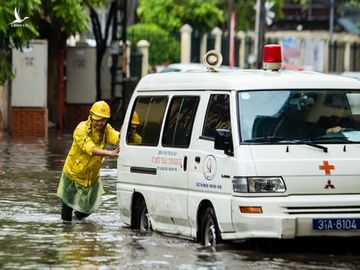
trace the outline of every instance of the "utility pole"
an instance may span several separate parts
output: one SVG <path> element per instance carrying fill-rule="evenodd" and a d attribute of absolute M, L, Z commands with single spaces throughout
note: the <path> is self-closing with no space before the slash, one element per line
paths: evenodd
<path fill-rule="evenodd" d="M 229 44 L 229 65 L 230 67 L 234 67 L 235 65 L 235 23 L 236 25 L 235 18 L 235 12 L 233 6 L 233 1 L 235 0 L 228 0 L 228 24 Z"/>
<path fill-rule="evenodd" d="M 330 0 L 330 7 L 329 26 L 329 67 L 329 71 L 331 71 L 333 66 L 335 70 L 335 64 L 334 66 L 335 60 L 334 58 L 335 54 L 335 50 L 333 37 L 334 31 L 334 23 L 335 5 L 335 0 Z"/>
<path fill-rule="evenodd" d="M 118 35 L 119 15 L 120 2 L 119 0 L 115 0 L 113 3 L 115 7 L 114 14 L 112 22 L 112 26 L 111 43 L 110 51 L 112 58 L 112 63 L 110 68 L 111 74 L 111 91 L 110 98 L 113 99 L 115 95 L 115 91 L 117 82 L 117 73 L 119 58 L 120 49 L 120 45 L 119 43 L 120 39 Z"/>
<path fill-rule="evenodd" d="M 260 69 L 262 68 L 263 49 L 265 41 L 265 0 L 257 0 L 256 5 L 256 19 L 255 32 L 254 51 L 254 55 L 256 60 L 254 64 L 255 64 L 255 68 Z"/>
<path fill-rule="evenodd" d="M 333 43 L 334 24 L 335 7 L 335 0 L 331 0 L 330 5 L 330 9 L 329 26 L 329 42 L 331 46 Z"/>
<path fill-rule="evenodd" d="M 111 45 L 112 64 L 111 67 L 111 99 L 115 98 L 116 86 L 118 85 L 122 85 L 122 91 L 124 88 L 124 79 L 128 76 L 127 71 L 128 67 L 127 44 L 127 37 L 126 33 L 127 23 L 127 0 L 115 0 L 115 12 L 113 17 Z"/>

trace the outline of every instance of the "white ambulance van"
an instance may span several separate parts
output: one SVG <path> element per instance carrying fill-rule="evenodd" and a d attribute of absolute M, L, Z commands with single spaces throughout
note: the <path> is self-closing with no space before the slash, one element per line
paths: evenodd
<path fill-rule="evenodd" d="M 145 76 L 139 83 L 131 99 L 125 116 L 120 143 L 121 151 L 118 160 L 117 197 L 121 219 L 125 224 L 135 229 L 156 231 L 192 239 L 207 245 L 214 245 L 223 240 L 239 240 L 253 238 L 285 238 L 330 236 L 343 237 L 360 236 L 360 81 L 339 76 L 321 74 L 312 72 L 279 70 L 281 64 L 280 47 L 274 45 L 264 48 L 264 67 L 271 70 L 255 70 L 215 71 L 221 58 L 217 52 L 209 52 L 205 57 L 210 70 L 189 72 L 154 74 Z"/>

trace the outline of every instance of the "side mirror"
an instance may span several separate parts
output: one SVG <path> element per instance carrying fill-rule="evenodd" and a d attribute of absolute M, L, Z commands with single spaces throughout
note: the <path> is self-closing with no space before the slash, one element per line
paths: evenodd
<path fill-rule="evenodd" d="M 224 153 L 230 156 L 233 156 L 233 148 L 232 144 L 231 131 L 226 129 L 216 129 L 215 137 L 214 148 L 218 150 L 224 150 Z"/>

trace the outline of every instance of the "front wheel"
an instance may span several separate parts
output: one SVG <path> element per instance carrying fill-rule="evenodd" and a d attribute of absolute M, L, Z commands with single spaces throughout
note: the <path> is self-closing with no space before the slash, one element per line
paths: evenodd
<path fill-rule="evenodd" d="M 201 236 L 201 243 L 205 246 L 215 246 L 216 244 L 221 242 L 221 239 L 218 227 L 216 221 L 216 219 L 214 211 L 212 208 L 208 208 L 205 212 L 200 225 L 201 225 L 200 238 Z"/>
<path fill-rule="evenodd" d="M 138 208 L 136 225 L 137 223 L 136 229 L 138 229 L 141 231 L 150 231 L 151 229 L 150 217 L 148 212 L 146 204 L 144 200 L 142 200 Z"/>

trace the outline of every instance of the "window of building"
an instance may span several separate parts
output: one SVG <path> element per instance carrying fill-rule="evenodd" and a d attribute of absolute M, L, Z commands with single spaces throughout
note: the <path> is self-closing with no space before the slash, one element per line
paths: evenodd
<path fill-rule="evenodd" d="M 138 97 L 135 102 L 132 112 L 131 117 L 127 131 L 127 136 L 126 140 L 128 144 L 137 145 L 143 145 L 154 146 L 158 145 L 160 135 L 161 127 L 168 99 L 166 96 L 154 96 L 152 97 Z"/>
<path fill-rule="evenodd" d="M 205 118 L 202 134 L 205 138 L 214 138 L 215 136 L 216 129 L 224 129 L 231 130 L 230 114 L 229 99 L 229 95 L 223 94 L 212 94 L 210 97 L 208 106 Z"/>
<path fill-rule="evenodd" d="M 166 120 L 165 125 L 162 141 L 163 146 L 174 147 L 186 148 L 189 146 L 190 142 L 193 125 L 197 109 L 199 102 L 199 96 L 177 96 L 172 99 Z"/>

